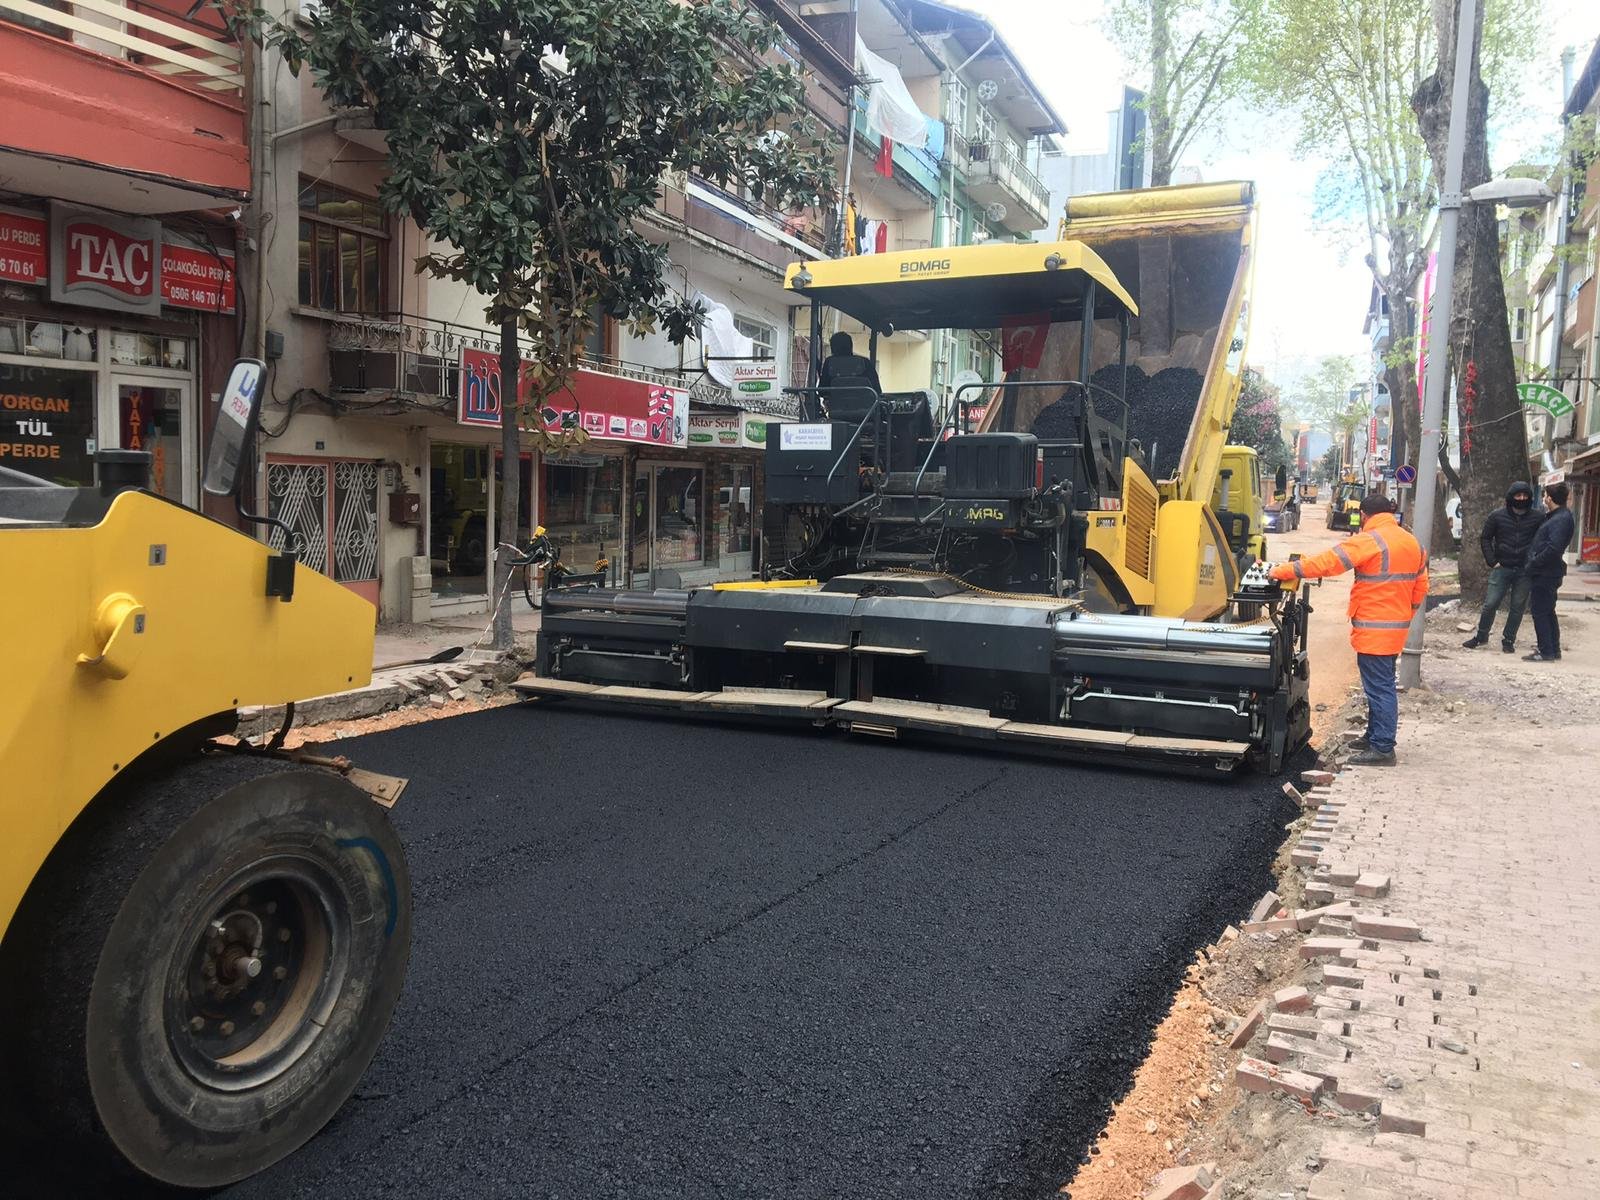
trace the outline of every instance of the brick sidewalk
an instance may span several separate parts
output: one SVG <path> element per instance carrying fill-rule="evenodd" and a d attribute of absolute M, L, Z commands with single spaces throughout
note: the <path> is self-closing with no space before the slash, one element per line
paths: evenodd
<path fill-rule="evenodd" d="M 1569 1198 L 1600 1195 L 1600 795 L 1593 778 L 1600 724 L 1555 725 L 1489 715 L 1488 720 L 1435 715 L 1412 717 L 1401 724 L 1402 767 L 1345 772 L 1320 793 L 1318 817 L 1301 842 L 1299 861 L 1310 868 L 1308 894 L 1318 900 L 1356 900 L 1349 927 L 1318 930 L 1348 939 L 1328 952 L 1316 1001 L 1323 1023 L 1316 1042 L 1326 1086 L 1347 1109 L 1378 1108 L 1381 1116 L 1365 1129 L 1328 1135 L 1306 1200 Z M 1393 880 L 1386 896 L 1375 899 L 1350 883 L 1361 873 Z"/>

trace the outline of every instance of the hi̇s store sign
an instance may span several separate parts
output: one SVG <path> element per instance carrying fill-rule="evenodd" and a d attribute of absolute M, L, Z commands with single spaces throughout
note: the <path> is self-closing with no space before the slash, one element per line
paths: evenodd
<path fill-rule="evenodd" d="M 546 399 L 537 419 L 551 431 L 576 425 L 597 439 L 670 447 L 685 447 L 688 433 L 688 396 L 686 391 L 580 368 L 567 392 Z M 502 410 L 502 383 L 498 352 L 466 348 L 461 351 L 457 422 L 464 425 L 500 427 Z M 523 371 L 532 366 L 524 359 Z"/>
<path fill-rule="evenodd" d="M 53 204 L 49 214 L 0 206 L 0 281 L 47 286 L 53 301 L 126 313 L 158 315 L 162 306 L 232 314 L 236 307 L 235 257 L 163 228 L 159 222 Z"/>

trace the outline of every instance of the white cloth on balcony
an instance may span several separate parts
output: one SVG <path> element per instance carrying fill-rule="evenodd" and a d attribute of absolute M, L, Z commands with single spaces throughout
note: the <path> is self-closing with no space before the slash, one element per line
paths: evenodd
<path fill-rule="evenodd" d="M 912 148 L 923 149 L 928 143 L 928 117 L 922 112 L 909 92 L 899 71 L 893 64 L 870 51 L 858 36 L 856 46 L 857 71 L 861 76 L 874 81 L 867 86 L 866 121 L 868 132 Z"/>
<path fill-rule="evenodd" d="M 737 331 L 732 311 L 725 305 L 702 292 L 696 292 L 695 297 L 708 311 L 700 334 L 707 372 L 714 381 L 731 390 L 734 385 L 734 359 L 750 360 L 754 354 L 754 342 Z"/>

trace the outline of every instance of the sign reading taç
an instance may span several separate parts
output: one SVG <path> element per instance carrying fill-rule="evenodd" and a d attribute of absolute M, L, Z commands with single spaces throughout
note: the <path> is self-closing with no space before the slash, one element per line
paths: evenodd
<path fill-rule="evenodd" d="M 161 230 L 159 221 L 108 214 L 53 203 L 51 207 L 50 296 L 53 301 L 133 313 L 159 315 L 161 306 L 160 256 Z"/>

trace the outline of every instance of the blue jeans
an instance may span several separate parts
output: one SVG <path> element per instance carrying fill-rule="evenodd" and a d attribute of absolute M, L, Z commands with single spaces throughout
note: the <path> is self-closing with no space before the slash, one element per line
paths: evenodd
<path fill-rule="evenodd" d="M 1530 601 L 1532 616 L 1536 634 L 1538 654 L 1546 658 L 1557 658 L 1560 654 L 1560 639 L 1556 608 L 1558 590 L 1562 580 L 1561 576 L 1546 576 L 1532 579 Z"/>
<path fill-rule="evenodd" d="M 1396 686 L 1396 657 L 1389 655 L 1374 655 L 1358 653 L 1357 658 L 1362 683 L 1368 705 L 1369 720 L 1367 737 L 1372 750 L 1381 753 L 1388 753 L 1394 750 L 1397 733 L 1398 705 Z"/>
<path fill-rule="evenodd" d="M 1529 599 L 1531 580 L 1516 568 L 1497 566 L 1490 571 L 1476 638 L 1480 641 L 1488 641 L 1497 611 L 1509 594 L 1509 604 L 1502 639 L 1506 644 L 1514 644 Z"/>

